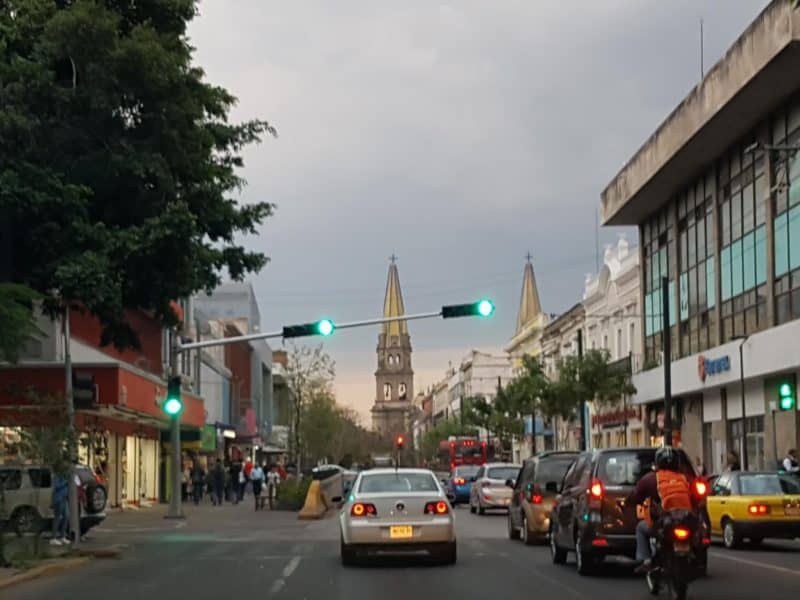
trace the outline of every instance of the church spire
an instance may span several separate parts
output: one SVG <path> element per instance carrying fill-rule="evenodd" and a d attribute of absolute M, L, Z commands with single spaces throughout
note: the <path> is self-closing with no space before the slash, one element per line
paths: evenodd
<path fill-rule="evenodd" d="M 392 254 L 388 275 L 385 295 L 383 317 L 390 317 L 401 316 L 405 314 L 403 301 L 396 262 L 397 257 Z M 407 326 L 406 321 L 396 321 L 383 324 L 382 331 L 384 335 L 389 336 L 408 335 Z"/>
<path fill-rule="evenodd" d="M 524 270 L 520 304 L 518 315 L 516 333 L 519 333 L 541 313 L 541 306 L 530 254 L 528 252 L 527 261 Z"/>

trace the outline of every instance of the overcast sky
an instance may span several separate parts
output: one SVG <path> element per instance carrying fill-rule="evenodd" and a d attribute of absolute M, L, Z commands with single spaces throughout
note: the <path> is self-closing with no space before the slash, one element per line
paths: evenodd
<path fill-rule="evenodd" d="M 277 203 L 276 215 L 246 245 L 267 253 L 272 262 L 252 280 L 258 294 L 265 331 L 326 316 L 342 322 L 375 316 L 381 312 L 389 255 L 396 253 L 407 313 L 434 310 L 443 305 L 489 296 L 497 301 L 497 314 L 492 320 L 424 321 L 410 324 L 417 391 L 441 378 L 450 360 L 456 365 L 471 348 L 500 349 L 513 336 L 525 254 L 531 252 L 544 310 L 560 313 L 581 298 L 585 275 L 595 270 L 595 223 L 601 190 L 672 109 L 700 79 L 699 21 L 705 19 L 705 68 L 715 62 L 768 2 L 761 0 L 458 1 L 331 1 L 204 0 L 190 33 L 196 60 L 213 83 L 226 87 L 240 99 L 232 119 L 264 118 L 278 129 L 280 138 L 247 149 L 243 202 L 266 201 Z M 365 418 L 374 398 L 376 328 L 342 331 L 325 343 L 337 363 L 337 393 L 340 402 L 358 409 Z M 635 229 L 600 229 L 600 247 L 624 233 L 636 243 Z"/>

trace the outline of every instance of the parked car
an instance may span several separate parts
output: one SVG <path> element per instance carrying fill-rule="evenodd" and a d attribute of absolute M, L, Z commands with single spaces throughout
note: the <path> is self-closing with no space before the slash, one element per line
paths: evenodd
<path fill-rule="evenodd" d="M 729 548 L 739 547 L 745 538 L 752 544 L 759 544 L 765 537 L 791 539 L 800 536 L 800 483 L 797 479 L 771 472 L 745 472 L 737 471 L 722 474 L 714 478 L 707 504 L 712 535 L 721 535 L 725 546 Z"/>
<path fill-rule="evenodd" d="M 454 505 L 460 503 L 469 503 L 473 479 L 477 474 L 480 468 L 480 465 L 461 465 L 454 468 L 446 482 L 446 490 Z"/>
<path fill-rule="evenodd" d="M 522 539 L 524 543 L 529 545 L 539 541 L 546 541 L 550 528 L 550 516 L 554 506 L 558 488 L 563 480 L 567 470 L 578 456 L 578 452 L 545 452 L 525 461 L 517 477 L 506 482 L 513 490 L 508 516 L 508 535 L 510 539 Z"/>
<path fill-rule="evenodd" d="M 48 467 L 33 465 L 0 465 L 0 525 L 4 531 L 12 531 L 20 535 L 30 533 L 37 534 L 52 527 L 53 515 L 52 506 L 52 473 Z M 105 486 L 97 481 L 90 468 L 82 465 L 76 468 L 76 475 L 80 479 L 79 498 L 81 505 L 81 515 L 80 519 L 81 535 L 104 520 L 107 494 Z"/>
<path fill-rule="evenodd" d="M 583 575 L 590 574 L 606 556 L 624 556 L 635 559 L 635 531 L 637 520 L 635 507 L 625 507 L 625 500 L 632 491 L 639 479 L 653 468 L 656 448 L 617 448 L 581 453 L 569 468 L 565 476 L 550 519 L 550 544 L 553 563 L 564 563 L 568 552 L 575 552 L 578 572 Z M 705 509 L 704 495 L 707 488 L 705 480 L 697 475 L 690 459 L 682 449 L 676 449 L 679 459 L 679 468 L 688 478 L 703 513 Z M 697 557 L 696 566 L 703 573 L 707 562 L 708 531 L 703 531 L 702 536 L 705 541 L 701 555 Z"/>
<path fill-rule="evenodd" d="M 482 515 L 489 509 L 507 509 L 511 500 L 511 490 L 506 484 L 507 479 L 516 479 L 520 469 L 520 465 L 508 463 L 488 463 L 480 467 L 471 486 L 470 497 L 470 512 Z"/>

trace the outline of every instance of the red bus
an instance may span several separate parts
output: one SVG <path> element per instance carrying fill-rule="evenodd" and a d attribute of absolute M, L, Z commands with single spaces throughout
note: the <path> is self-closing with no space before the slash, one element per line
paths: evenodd
<path fill-rule="evenodd" d="M 489 458 L 489 448 L 487 442 L 478 440 L 474 438 L 459 438 L 459 439 L 440 442 L 439 453 L 440 462 L 442 466 L 448 465 L 451 472 L 456 467 L 462 465 L 482 465 L 488 462 Z"/>

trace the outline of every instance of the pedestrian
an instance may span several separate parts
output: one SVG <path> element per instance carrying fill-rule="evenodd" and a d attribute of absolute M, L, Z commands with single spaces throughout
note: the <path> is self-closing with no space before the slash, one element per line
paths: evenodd
<path fill-rule="evenodd" d="M 212 499 L 213 499 L 215 505 L 220 506 L 223 504 L 224 493 L 225 491 L 226 473 L 222 461 L 218 459 L 214 467 L 212 475 L 213 495 Z"/>
<path fill-rule="evenodd" d="M 706 476 L 706 469 L 700 456 L 695 456 L 695 469 L 698 475 L 702 476 Z"/>
<path fill-rule="evenodd" d="M 53 516 L 53 531 L 52 538 L 50 542 L 51 545 L 62 545 L 70 543 L 66 537 L 68 522 L 68 486 L 67 481 L 61 474 L 56 474 L 53 481 L 52 502 Z"/>
<path fill-rule="evenodd" d="M 190 470 L 187 464 L 183 470 L 181 480 L 181 486 L 182 502 L 188 502 L 189 488 L 191 478 Z"/>
<path fill-rule="evenodd" d="M 205 473 L 199 461 L 195 461 L 191 471 L 191 480 L 193 501 L 195 505 L 199 505 L 202 499 L 203 491 L 203 487 L 205 483 Z"/>
<path fill-rule="evenodd" d="M 726 466 L 724 470 L 727 471 L 741 471 L 741 466 L 738 453 L 733 450 L 729 450 L 727 454 Z"/>
<path fill-rule="evenodd" d="M 248 480 L 246 475 L 244 469 L 241 469 L 238 474 L 238 501 L 244 501 L 245 490 Z"/>
<path fill-rule="evenodd" d="M 255 503 L 255 510 L 257 511 L 263 509 L 263 501 L 261 497 L 261 491 L 265 476 L 262 467 L 256 463 L 256 466 L 251 469 L 250 475 Z"/>
<path fill-rule="evenodd" d="M 270 469 L 267 478 L 267 490 L 270 510 L 274 509 L 274 502 L 277 497 L 278 486 L 281 478 L 276 467 L 273 465 Z"/>
<path fill-rule="evenodd" d="M 783 461 L 782 465 L 785 472 L 790 474 L 794 474 L 796 475 L 800 473 L 800 463 L 798 463 L 797 454 L 797 449 L 789 449 L 786 456 Z"/>

